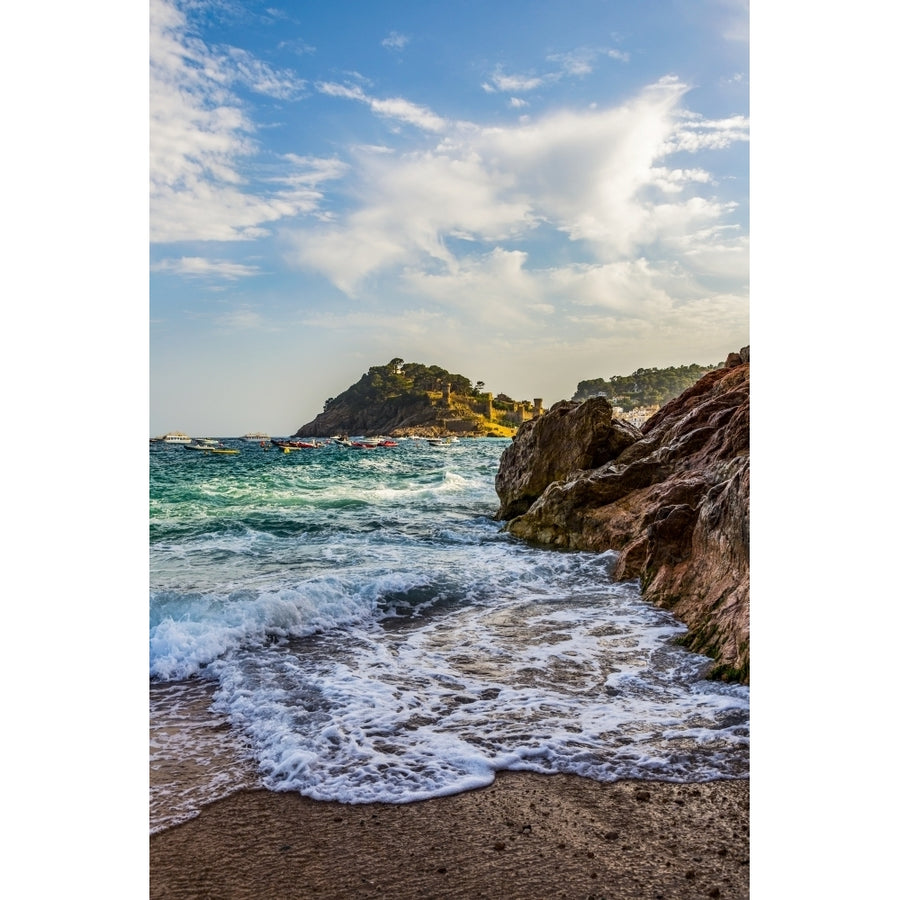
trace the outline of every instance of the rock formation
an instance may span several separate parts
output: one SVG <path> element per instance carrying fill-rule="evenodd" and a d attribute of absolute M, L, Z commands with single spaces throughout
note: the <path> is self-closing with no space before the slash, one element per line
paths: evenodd
<path fill-rule="evenodd" d="M 615 575 L 620 579 L 639 578 L 644 598 L 670 610 L 689 627 L 684 643 L 689 649 L 712 656 L 716 662 L 710 676 L 749 683 L 749 349 L 730 354 L 724 369 L 713 370 L 648 420 L 640 430 L 612 418 L 612 410 L 605 398 L 557 404 L 544 416 L 525 424 L 502 456 L 495 486 L 502 505 L 496 517 L 508 520 L 508 532 L 532 542 L 561 548 L 602 551 L 612 549 L 620 553 Z"/>
<path fill-rule="evenodd" d="M 577 471 L 597 468 L 614 459 L 629 445 L 641 438 L 641 432 L 632 425 L 613 419 L 611 406 L 605 398 L 596 397 L 583 402 L 560 401 L 541 417 L 524 422 L 511 445 L 504 452 L 494 486 L 502 503 L 497 518 L 508 519 L 526 512 L 552 482 L 561 481 Z"/>
<path fill-rule="evenodd" d="M 371 367 L 357 382 L 326 402 L 322 413 L 295 431 L 293 437 L 320 437 L 338 434 L 359 435 L 389 434 L 396 437 L 410 434 L 511 437 L 523 417 L 511 420 L 507 409 L 495 417 L 491 395 L 480 391 L 483 382 L 472 383 L 470 379 L 437 366 L 405 362 L 398 357 L 384 365 Z"/>

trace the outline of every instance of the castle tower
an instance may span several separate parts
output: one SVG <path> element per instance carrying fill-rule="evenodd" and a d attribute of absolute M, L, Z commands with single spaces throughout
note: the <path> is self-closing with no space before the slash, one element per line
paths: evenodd
<path fill-rule="evenodd" d="M 443 393 L 442 402 L 445 407 L 450 407 L 451 383 L 444 384 L 442 389 Z"/>
<path fill-rule="evenodd" d="M 542 398 L 534 398 L 533 403 L 534 404 L 533 417 L 536 418 L 543 414 L 542 402 Z"/>

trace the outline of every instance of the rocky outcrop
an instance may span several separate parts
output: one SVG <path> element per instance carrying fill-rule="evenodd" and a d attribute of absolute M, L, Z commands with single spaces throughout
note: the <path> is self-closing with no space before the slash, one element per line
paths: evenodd
<path fill-rule="evenodd" d="M 593 398 L 583 402 L 559 401 L 546 414 L 523 423 L 511 445 L 505 451 L 494 484 L 501 502 L 498 518 L 508 519 L 526 512 L 551 483 L 567 479 L 577 472 L 598 467 L 615 458 L 627 447 L 641 438 L 641 432 L 630 424 L 613 419 L 611 406 L 605 398 Z"/>
<path fill-rule="evenodd" d="M 729 356 L 725 367 L 711 372 L 649 419 L 639 431 L 614 419 L 606 399 L 595 398 L 580 405 L 558 404 L 544 417 L 523 428 L 502 457 L 495 485 L 502 505 L 497 517 L 508 520 L 509 533 L 539 544 L 568 549 L 619 550 L 616 578 L 639 578 L 645 599 L 672 610 L 689 628 L 684 644 L 717 660 L 711 676 L 749 682 L 749 347 Z"/>

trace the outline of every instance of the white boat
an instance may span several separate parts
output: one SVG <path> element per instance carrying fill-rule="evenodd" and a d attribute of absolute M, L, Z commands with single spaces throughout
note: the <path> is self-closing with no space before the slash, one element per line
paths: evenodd
<path fill-rule="evenodd" d="M 163 436 L 162 441 L 168 444 L 189 444 L 192 442 L 192 438 L 184 433 L 175 431 L 167 433 Z"/>
<path fill-rule="evenodd" d="M 251 432 L 242 436 L 242 440 L 250 442 L 267 442 L 271 440 L 271 438 L 268 434 L 260 432 Z"/>

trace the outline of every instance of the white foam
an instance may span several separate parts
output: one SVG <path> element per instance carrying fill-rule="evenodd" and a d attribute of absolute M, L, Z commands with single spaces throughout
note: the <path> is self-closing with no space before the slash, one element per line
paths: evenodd
<path fill-rule="evenodd" d="M 217 704 L 251 739 L 267 786 L 277 790 L 296 790 L 311 797 L 348 802 L 406 802 L 486 784 L 500 768 L 577 773 L 603 780 L 626 777 L 685 779 L 747 776 L 747 690 L 706 690 L 697 676 L 706 661 L 673 647 L 694 672 L 679 683 L 653 668 L 654 652 L 681 629 L 666 614 L 645 605 L 633 595 L 581 604 L 494 598 L 496 605 L 467 606 L 437 615 L 417 627 L 388 630 L 378 623 L 321 636 L 300 648 L 271 648 L 265 658 L 221 660 L 214 665 L 220 684 Z"/>

